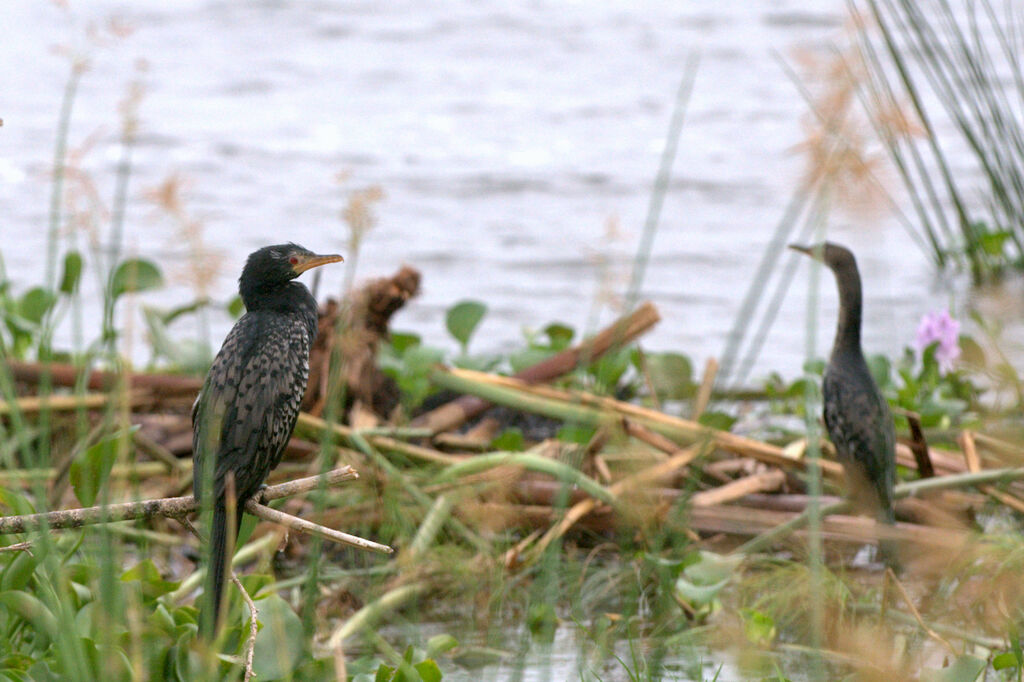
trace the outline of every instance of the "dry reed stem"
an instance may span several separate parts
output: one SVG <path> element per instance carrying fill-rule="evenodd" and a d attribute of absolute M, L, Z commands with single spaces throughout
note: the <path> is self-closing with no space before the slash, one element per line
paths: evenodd
<path fill-rule="evenodd" d="M 647 428 L 657 429 L 661 427 L 675 435 L 694 441 L 710 439 L 718 448 L 785 468 L 806 468 L 806 460 L 788 457 L 782 448 L 705 426 L 694 421 L 668 415 L 646 408 L 621 401 L 580 391 L 569 392 L 542 385 L 529 385 L 514 378 L 458 368 L 449 368 L 444 371 L 454 377 L 476 383 L 508 389 L 549 400 L 614 412 L 629 418 L 641 420 Z M 842 466 L 837 462 L 819 459 L 819 466 L 826 475 L 841 479 L 843 475 Z"/>
<path fill-rule="evenodd" d="M 433 449 L 415 445 L 386 436 L 366 435 L 365 439 L 380 449 L 401 453 L 411 458 L 448 466 L 467 460 L 467 456 L 446 454 Z M 297 422 L 297 430 L 303 429 L 320 433 L 325 432 L 351 443 L 353 438 L 358 432 L 342 424 L 332 423 L 304 412 L 300 412 Z"/>
<path fill-rule="evenodd" d="M 96 409 L 103 408 L 112 403 L 121 401 L 121 396 L 106 394 L 85 394 L 79 395 L 30 396 L 19 398 L 12 402 L 6 401 L 0 401 L 0 416 L 9 415 L 14 409 L 23 414 L 37 413 L 45 409 L 54 412 L 62 412 L 80 409 Z M 131 392 L 127 398 L 132 407 L 152 402 L 152 398 L 144 393 L 138 392 Z"/>
<path fill-rule="evenodd" d="M 736 480 L 710 490 L 697 493 L 692 496 L 689 501 L 691 506 L 702 507 L 725 504 L 741 498 L 749 494 L 777 490 L 785 483 L 785 473 L 777 468 L 769 471 L 762 472 Z"/>
<path fill-rule="evenodd" d="M 700 386 L 695 399 L 693 415 L 694 420 L 698 419 L 705 411 L 710 401 L 719 366 L 718 362 L 713 356 L 706 361 L 702 382 Z"/>
<path fill-rule="evenodd" d="M 973 431 L 965 430 L 961 434 L 958 440 L 961 446 L 968 471 L 974 473 L 980 472 L 982 467 L 975 443 L 975 435 Z M 1024 513 L 1024 502 L 1010 494 L 999 490 L 992 486 L 978 486 L 980 490 L 997 501 L 1019 512 Z"/>
<path fill-rule="evenodd" d="M 678 452 L 668 459 L 621 480 L 609 486 L 608 491 L 617 497 L 643 484 L 673 473 L 691 462 L 706 451 L 703 445 L 695 445 Z M 573 525 L 596 508 L 599 502 L 593 498 L 588 498 L 577 503 L 570 508 L 561 521 L 549 530 L 530 551 L 532 557 L 538 557 L 550 543 L 564 535 Z M 521 557 L 528 549 L 527 539 L 515 546 L 514 554 Z"/>
<path fill-rule="evenodd" d="M 946 648 L 949 653 L 956 658 L 958 652 L 951 644 L 951 643 L 926 624 L 922 617 L 902 583 L 895 574 L 891 568 L 887 568 L 886 571 L 887 582 L 896 586 L 901 595 L 903 600 L 907 605 L 918 624 L 929 636 Z"/>

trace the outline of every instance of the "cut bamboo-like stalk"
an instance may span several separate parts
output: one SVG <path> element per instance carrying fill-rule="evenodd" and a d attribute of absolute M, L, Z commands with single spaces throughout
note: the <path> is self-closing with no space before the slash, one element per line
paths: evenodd
<path fill-rule="evenodd" d="M 742 478 L 710 490 L 697 493 L 690 498 L 690 504 L 695 507 L 710 506 L 724 504 L 737 500 L 749 494 L 777 490 L 785 481 L 785 475 L 783 471 L 775 469 Z"/>
<path fill-rule="evenodd" d="M 530 386 L 516 379 L 463 369 L 437 369 L 431 373 L 432 380 L 440 386 L 461 392 L 479 395 L 493 402 L 552 417 L 594 426 L 617 423 L 622 417 L 636 420 L 648 428 L 670 438 L 691 443 L 708 440 L 721 449 L 785 468 L 806 468 L 806 460 L 789 458 L 779 447 L 708 427 L 698 423 L 613 399 L 579 392 L 565 392 L 545 386 Z M 842 468 L 839 463 L 828 460 L 818 460 L 823 473 L 838 478 L 842 477 Z"/>

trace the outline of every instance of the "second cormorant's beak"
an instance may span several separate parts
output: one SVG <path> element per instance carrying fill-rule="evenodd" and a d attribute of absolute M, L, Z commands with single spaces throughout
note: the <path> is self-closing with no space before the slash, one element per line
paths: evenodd
<path fill-rule="evenodd" d="M 328 263 L 343 262 L 344 260 L 342 256 L 337 254 L 323 255 L 310 254 L 308 255 L 296 254 L 291 257 L 298 261 L 291 263 L 296 274 L 300 274 L 308 270 Z"/>
<path fill-rule="evenodd" d="M 789 244 L 788 248 L 810 256 L 815 259 L 820 261 L 823 260 L 823 249 L 819 248 L 794 244 Z"/>

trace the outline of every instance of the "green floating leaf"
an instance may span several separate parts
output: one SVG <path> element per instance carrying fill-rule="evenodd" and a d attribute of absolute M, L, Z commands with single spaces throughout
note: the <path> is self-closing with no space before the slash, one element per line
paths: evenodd
<path fill-rule="evenodd" d="M 573 424 L 567 424 L 560 427 L 557 432 L 557 439 L 566 443 L 573 443 L 581 445 L 585 445 L 590 442 L 596 432 L 596 428 L 587 426 L 581 426 Z"/>
<path fill-rule="evenodd" d="M 142 259 L 130 259 L 123 262 L 116 268 L 111 281 L 111 295 L 116 299 L 126 293 L 144 291 L 160 287 L 163 283 L 162 274 L 158 267 L 150 261 Z"/>
<path fill-rule="evenodd" d="M 140 581 L 143 595 L 149 599 L 155 599 L 179 588 L 180 582 L 164 580 L 158 569 L 152 560 L 147 559 L 142 561 L 121 575 L 121 581 L 127 582 Z"/>
<path fill-rule="evenodd" d="M 975 682 L 984 671 L 986 667 L 985 660 L 972 656 L 964 655 L 959 657 L 950 665 L 941 669 L 927 669 L 923 671 L 920 677 L 921 682 Z"/>
<path fill-rule="evenodd" d="M 426 646 L 428 656 L 434 657 L 441 653 L 450 651 L 458 646 L 458 640 L 450 634 L 442 633 L 432 637 L 427 641 Z"/>
<path fill-rule="evenodd" d="M 305 655 L 303 629 L 301 621 L 286 601 L 275 593 L 256 602 L 260 622 L 263 626 L 257 634 L 253 667 L 260 680 L 290 679 L 301 658 Z"/>
<path fill-rule="evenodd" d="M 491 442 L 490 447 L 493 450 L 499 450 L 517 452 L 524 450 L 525 446 L 525 439 L 522 430 L 516 427 L 510 427 L 505 430 Z"/>
<path fill-rule="evenodd" d="M 769 616 L 759 611 L 751 609 L 741 609 L 740 612 L 744 622 L 744 629 L 747 639 L 753 644 L 759 646 L 769 646 L 775 639 L 777 632 L 774 620 Z"/>
<path fill-rule="evenodd" d="M 1010 670 L 1018 668 L 1020 665 L 1016 655 L 1012 652 L 1005 652 L 995 656 L 992 660 L 992 666 L 994 670 Z"/>
<path fill-rule="evenodd" d="M 226 307 L 227 312 L 234 318 L 240 317 L 245 311 L 245 306 L 240 296 L 236 295 L 229 302 Z"/>
<path fill-rule="evenodd" d="M 708 411 L 701 414 L 698 418 L 698 423 L 718 430 L 727 431 L 735 424 L 737 418 L 724 412 L 714 411 Z"/>
<path fill-rule="evenodd" d="M 56 296 L 48 290 L 42 287 L 34 287 L 26 292 L 22 297 L 19 304 L 19 312 L 22 318 L 26 319 L 37 325 L 41 322 L 46 313 L 52 308 L 56 301 Z"/>
<path fill-rule="evenodd" d="M 688 398 L 695 393 L 696 388 L 693 382 L 693 371 L 691 361 L 684 355 L 677 353 L 654 353 L 646 356 L 646 367 L 653 389 L 660 399 L 677 400 Z"/>
<path fill-rule="evenodd" d="M 117 457 L 122 439 L 128 439 L 140 427 L 136 425 L 126 429 L 117 431 L 87 449 L 72 462 L 69 473 L 70 482 L 77 497 L 84 506 L 93 506 L 106 481 Z"/>
<path fill-rule="evenodd" d="M 450 334 L 458 340 L 464 351 L 468 346 L 469 340 L 486 313 L 487 309 L 486 305 L 477 301 L 464 301 L 455 305 L 446 312 L 446 327 Z"/>
<path fill-rule="evenodd" d="M 415 669 L 419 674 L 422 682 L 441 682 L 442 678 L 442 674 L 440 669 L 435 661 L 431 659 L 427 659 L 413 665 Z"/>
<path fill-rule="evenodd" d="M 711 603 L 716 598 L 718 593 L 728 584 L 729 580 L 727 579 L 711 584 L 696 584 L 688 580 L 684 577 L 679 577 L 676 581 L 674 587 L 676 593 L 680 599 L 693 606 L 699 608 Z"/>
<path fill-rule="evenodd" d="M 65 294 L 72 294 L 77 288 L 80 281 L 83 264 L 83 260 L 81 254 L 76 251 L 70 251 L 64 256 L 63 271 L 59 290 Z"/>

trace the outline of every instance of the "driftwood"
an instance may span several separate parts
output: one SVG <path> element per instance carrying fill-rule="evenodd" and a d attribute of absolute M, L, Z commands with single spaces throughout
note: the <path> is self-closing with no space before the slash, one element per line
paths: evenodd
<path fill-rule="evenodd" d="M 315 416 L 323 415 L 328 402 L 333 396 L 349 405 L 357 402 L 382 417 L 387 417 L 398 401 L 398 392 L 394 381 L 379 369 L 376 362 L 377 348 L 388 335 L 390 318 L 419 292 L 421 274 L 410 266 L 404 266 L 391 277 L 373 280 L 352 294 L 344 305 L 331 298 L 321 309 L 318 335 L 310 354 L 310 376 L 301 409 Z M 332 366 L 337 374 L 332 377 Z M 342 415 L 343 409 L 335 414 Z"/>
<path fill-rule="evenodd" d="M 97 391 L 108 391 L 117 387 L 124 380 L 129 389 L 151 391 L 166 394 L 175 394 L 194 395 L 202 387 L 202 379 L 180 375 L 137 373 L 121 373 L 103 370 L 92 370 L 88 374 L 85 384 L 86 390 Z M 5 364 L 15 380 L 35 385 L 42 383 L 44 377 L 48 375 L 53 386 L 75 387 L 83 368 L 70 364 L 58 363 L 40 364 L 7 359 Z"/>
<path fill-rule="evenodd" d="M 636 311 L 617 321 L 594 337 L 572 348 L 559 352 L 547 359 L 515 374 L 514 378 L 526 384 L 535 384 L 555 379 L 579 367 L 595 361 L 611 350 L 623 347 L 653 327 L 661 319 L 657 309 L 652 303 L 647 302 L 641 305 Z M 465 394 L 451 402 L 416 417 L 411 424 L 428 428 L 435 433 L 451 430 L 487 410 L 493 404 L 480 397 Z"/>

